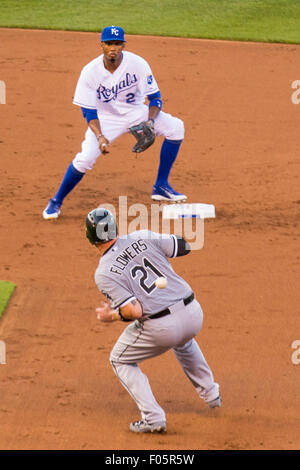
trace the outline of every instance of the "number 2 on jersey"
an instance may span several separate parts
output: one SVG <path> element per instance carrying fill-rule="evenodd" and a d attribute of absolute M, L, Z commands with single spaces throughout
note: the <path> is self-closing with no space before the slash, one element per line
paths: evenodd
<path fill-rule="evenodd" d="M 164 277 L 164 276 L 145 256 L 143 259 L 143 266 L 139 265 L 132 268 L 131 272 L 131 276 L 135 279 L 139 272 L 143 273 L 142 274 L 139 278 L 139 283 L 141 287 L 147 294 L 151 294 L 151 293 L 156 287 L 155 282 L 148 286 L 146 283 L 147 277 L 148 279 L 149 271 L 150 271 L 159 277 Z"/>
<path fill-rule="evenodd" d="M 126 96 L 127 100 L 126 98 L 126 103 L 133 103 L 135 100 L 135 94 L 133 93 L 128 93 Z"/>

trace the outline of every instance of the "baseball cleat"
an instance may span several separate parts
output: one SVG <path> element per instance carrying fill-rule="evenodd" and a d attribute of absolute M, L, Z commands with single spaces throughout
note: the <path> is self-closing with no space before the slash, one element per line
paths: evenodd
<path fill-rule="evenodd" d="M 219 395 L 217 398 L 207 403 L 210 408 L 222 407 L 221 406 L 221 398 Z"/>
<path fill-rule="evenodd" d="M 130 429 L 132 432 L 139 433 L 157 433 L 166 432 L 166 422 L 159 422 L 154 424 L 150 424 L 143 420 L 139 420 L 141 421 L 137 421 L 130 423 Z"/>
<path fill-rule="evenodd" d="M 59 203 L 54 199 L 50 199 L 48 204 L 44 211 L 43 212 L 43 218 L 47 220 L 56 219 L 59 217 L 60 211 L 61 203 Z"/>
<path fill-rule="evenodd" d="M 177 192 L 169 185 L 164 185 L 156 187 L 156 186 L 153 187 L 152 196 L 151 196 L 153 200 L 158 201 L 159 201 L 182 202 L 187 200 L 187 196 L 183 194 Z"/>

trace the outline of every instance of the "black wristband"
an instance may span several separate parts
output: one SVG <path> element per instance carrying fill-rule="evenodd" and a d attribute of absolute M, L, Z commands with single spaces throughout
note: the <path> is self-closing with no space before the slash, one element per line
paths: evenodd
<path fill-rule="evenodd" d="M 177 252 L 176 257 L 184 256 L 191 252 L 191 248 L 188 242 L 182 237 L 178 235 L 174 235 L 177 239 Z"/>

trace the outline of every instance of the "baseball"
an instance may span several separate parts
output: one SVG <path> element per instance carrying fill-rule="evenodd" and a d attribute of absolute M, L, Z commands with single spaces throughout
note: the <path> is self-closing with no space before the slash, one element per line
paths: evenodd
<path fill-rule="evenodd" d="M 167 279 L 164 277 L 158 277 L 160 278 L 156 279 L 155 284 L 158 288 L 165 288 L 167 284 Z"/>

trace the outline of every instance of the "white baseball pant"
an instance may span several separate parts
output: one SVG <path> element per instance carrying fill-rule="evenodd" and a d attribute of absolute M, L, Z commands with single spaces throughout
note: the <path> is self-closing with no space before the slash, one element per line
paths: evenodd
<path fill-rule="evenodd" d="M 109 141 L 111 143 L 123 134 L 128 132 L 129 127 L 130 127 L 148 119 L 148 107 L 144 104 L 143 107 L 126 114 L 124 117 L 117 117 L 113 119 L 100 116 L 99 122 L 100 121 L 102 133 Z M 73 161 L 74 168 L 82 173 L 86 173 L 87 170 L 91 170 L 100 154 L 99 144 L 93 131 L 88 126 L 82 146 L 81 152 L 77 153 Z M 154 127 L 157 136 L 163 135 L 166 138 L 170 140 L 182 140 L 184 137 L 184 124 L 180 119 L 161 111 L 155 120 Z"/>

